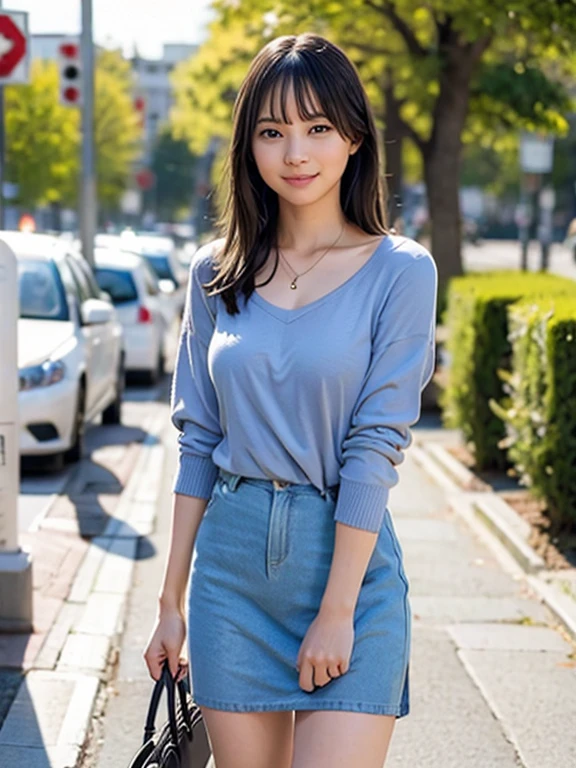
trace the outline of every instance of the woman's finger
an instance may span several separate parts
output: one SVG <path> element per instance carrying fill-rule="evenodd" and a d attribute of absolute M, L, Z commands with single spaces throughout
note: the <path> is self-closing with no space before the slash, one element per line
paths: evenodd
<path fill-rule="evenodd" d="M 301 666 L 299 681 L 300 687 L 307 692 L 312 693 L 315 687 L 314 678 L 314 667 L 308 660 L 304 660 Z"/>
<path fill-rule="evenodd" d="M 184 679 L 188 676 L 188 663 L 186 659 L 181 658 L 179 664 L 179 668 L 177 677 L 175 682 L 179 682 Z"/>
<path fill-rule="evenodd" d="M 338 664 L 330 664 L 327 670 L 327 673 L 330 678 L 331 679 L 335 679 L 341 676 L 341 672 Z"/>
<path fill-rule="evenodd" d="M 144 657 L 150 674 L 153 680 L 158 681 L 161 677 L 163 662 L 164 664 L 165 654 L 157 652 L 155 653 L 151 652 L 147 652 Z"/>

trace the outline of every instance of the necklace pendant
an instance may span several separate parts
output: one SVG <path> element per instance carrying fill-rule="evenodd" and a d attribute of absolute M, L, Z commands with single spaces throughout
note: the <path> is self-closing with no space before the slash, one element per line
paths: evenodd
<path fill-rule="evenodd" d="M 296 283 L 296 279 L 295 279 L 291 282 L 290 287 L 292 289 L 296 289 L 297 287 Z"/>

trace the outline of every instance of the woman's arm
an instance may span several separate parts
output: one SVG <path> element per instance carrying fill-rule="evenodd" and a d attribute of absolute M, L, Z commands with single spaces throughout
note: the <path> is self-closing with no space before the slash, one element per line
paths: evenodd
<path fill-rule="evenodd" d="M 159 594 L 159 612 L 172 611 L 177 611 L 184 615 L 185 611 L 184 601 L 194 545 L 196 537 L 207 503 L 206 499 L 173 493 L 172 512 L 170 543 L 162 582 Z"/>
<path fill-rule="evenodd" d="M 159 679 L 164 661 L 168 659 L 170 670 L 174 676 L 181 665 L 180 679 L 185 675 L 186 663 L 180 656 L 186 633 L 184 601 L 196 536 L 216 479 L 217 469 L 211 458 L 212 451 L 222 437 L 216 394 L 208 371 L 207 354 L 214 327 L 214 317 L 200 285 L 211 270 L 211 244 L 198 250 L 191 263 L 186 305 L 176 357 L 170 397 L 171 419 L 178 432 L 178 462 L 173 491 L 170 543 L 159 598 L 157 619 L 144 655 L 152 679 Z"/>
<path fill-rule="evenodd" d="M 371 360 L 351 418 L 350 428 L 343 442 L 343 461 L 339 471 L 340 485 L 334 513 L 336 527 L 334 551 L 329 575 L 319 611 L 304 639 L 297 658 L 301 687 L 308 692 L 347 672 L 353 645 L 355 608 L 366 571 L 384 520 L 390 489 L 399 481 L 397 467 L 413 439 L 409 428 L 419 420 L 422 391 L 430 379 L 434 369 L 437 268 L 430 254 L 418 246 L 420 253 L 395 281 L 380 313 L 372 344 Z"/>
<path fill-rule="evenodd" d="M 180 668 L 180 673 L 177 679 L 182 679 L 187 672 L 187 661 L 181 654 L 186 635 L 185 610 L 184 603 L 193 550 L 196 537 L 207 503 L 206 499 L 173 493 L 170 542 L 162 584 L 160 589 L 156 619 L 144 656 L 151 676 L 155 681 L 160 678 L 163 664 L 167 658 L 171 673 L 175 679 Z"/>
<path fill-rule="evenodd" d="M 361 586 L 379 534 L 362 529 L 336 522 L 335 544 L 332 563 L 326 588 L 321 603 L 320 614 L 330 616 L 346 618 L 353 617 Z"/>

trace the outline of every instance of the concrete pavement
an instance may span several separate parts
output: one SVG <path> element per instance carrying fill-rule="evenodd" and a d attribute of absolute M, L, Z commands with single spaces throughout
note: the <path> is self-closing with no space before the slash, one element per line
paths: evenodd
<path fill-rule="evenodd" d="M 66 485 L 20 535 L 22 543 L 33 551 L 34 603 L 34 632 L 29 635 L 4 635 L 0 637 L 0 765 L 4 768 L 26 765 L 35 768 L 77 766 L 98 692 L 108 673 L 116 636 L 121 629 L 125 599 L 131 583 L 137 541 L 141 541 L 140 557 L 151 556 L 145 544 L 151 529 L 162 465 L 163 447 L 157 433 L 167 425 L 167 397 L 168 376 L 162 390 L 126 389 L 122 425 L 91 430 L 85 458 L 68 474 Z M 160 393 L 164 403 L 154 401 Z"/>

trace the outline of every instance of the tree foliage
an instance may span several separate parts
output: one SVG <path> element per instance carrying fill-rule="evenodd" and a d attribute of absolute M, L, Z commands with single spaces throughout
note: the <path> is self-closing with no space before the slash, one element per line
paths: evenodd
<path fill-rule="evenodd" d="M 31 84 L 20 86 L 9 86 L 5 90 L 6 140 L 6 180 L 17 184 L 19 189 L 18 201 L 25 205 L 31 205 L 61 201 L 78 173 L 79 161 L 79 116 L 76 110 L 61 106 L 58 102 L 58 69 L 54 62 L 33 61 L 31 69 Z"/>
<path fill-rule="evenodd" d="M 155 186 L 151 194 L 155 199 L 158 217 L 162 220 L 175 220 L 182 209 L 189 206 L 192 196 L 194 176 L 195 158 L 184 139 L 175 139 L 169 128 L 165 128 L 158 138 L 153 151 L 151 166 L 156 178 Z"/>
<path fill-rule="evenodd" d="M 565 115 L 572 107 L 568 92 L 575 75 L 576 7 L 574 0 L 429 0 L 424 5 L 418 0 L 303 0 L 299 4 L 282 0 L 213 0 L 216 16 L 206 41 L 195 58 L 180 67 L 175 80 L 177 107 L 174 113 L 174 127 L 188 139 L 196 152 L 203 152 L 213 134 L 225 138 L 230 136 L 232 103 L 251 59 L 264 43 L 277 36 L 315 30 L 342 46 L 356 65 L 371 99 L 378 124 L 384 128 L 394 114 L 397 142 L 408 140 L 420 153 L 432 219 L 432 243 L 443 277 L 460 272 L 460 223 L 458 194 L 463 146 L 469 144 L 496 151 L 504 147 L 510 152 L 519 129 L 565 134 L 569 128 Z"/>
<path fill-rule="evenodd" d="M 81 134 L 79 110 L 59 105 L 59 70 L 55 62 L 37 60 L 32 63 L 30 84 L 6 87 L 6 130 L 7 180 L 19 185 L 18 203 L 29 206 L 50 203 L 59 203 L 72 206 L 77 204 L 79 183 Z M 134 162 L 140 150 L 141 128 L 133 103 L 132 75 L 129 62 L 124 60 L 119 51 L 102 50 L 98 52 L 95 78 L 95 136 L 98 198 L 104 205 L 115 206 L 125 188 Z"/>

